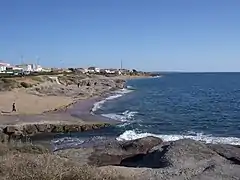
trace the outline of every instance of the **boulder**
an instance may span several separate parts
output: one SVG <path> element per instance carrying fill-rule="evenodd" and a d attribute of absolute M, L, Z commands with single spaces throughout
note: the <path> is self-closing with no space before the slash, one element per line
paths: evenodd
<path fill-rule="evenodd" d="M 16 137 L 24 135 L 23 134 L 23 126 L 8 126 L 2 129 L 4 130 L 2 132 L 10 136 L 16 136 Z"/>
<path fill-rule="evenodd" d="M 155 147 L 151 150 L 145 155 L 138 155 L 130 157 L 125 159 L 121 162 L 121 166 L 126 166 L 135 168 L 130 170 L 138 171 L 142 171 L 135 179 L 154 179 L 159 180 L 163 179 L 176 180 L 183 180 L 187 179 L 198 180 L 211 180 L 222 179 L 231 180 L 240 179 L 240 166 L 236 164 L 231 164 L 231 162 L 221 156 L 206 145 L 200 142 L 188 139 L 183 139 L 185 140 L 180 140 L 166 144 L 162 143 L 162 144 Z M 116 169 L 120 169 L 117 166 Z"/>
<path fill-rule="evenodd" d="M 38 131 L 37 127 L 33 124 L 28 124 L 30 125 L 25 125 L 23 128 L 23 134 L 26 135 L 33 135 L 37 133 L 38 133 Z"/>
<path fill-rule="evenodd" d="M 64 126 L 62 125 L 54 125 L 53 129 L 50 131 L 53 133 L 63 133 L 64 131 Z"/>
<path fill-rule="evenodd" d="M 85 131 L 92 130 L 93 129 L 93 125 L 89 124 L 85 124 L 87 125 L 82 125 L 81 127 L 81 131 Z"/>
<path fill-rule="evenodd" d="M 163 141 L 159 138 L 154 137 L 150 136 L 148 137 L 142 138 L 130 141 L 128 141 L 120 143 L 122 149 L 124 149 L 126 151 L 136 152 L 147 153 L 147 151 L 151 149 L 155 146 L 161 144 Z"/>
<path fill-rule="evenodd" d="M 71 149 L 56 151 L 55 153 L 61 156 L 62 157 L 67 157 L 73 160 L 82 162 L 86 163 L 90 165 L 100 166 L 111 165 L 120 165 L 121 161 L 126 158 L 133 156 L 137 154 L 145 154 L 151 149 L 155 146 L 162 143 L 162 140 L 158 138 L 154 137 L 145 137 L 147 138 L 143 138 L 127 142 L 119 142 L 115 140 L 111 139 L 112 140 L 97 140 L 95 143 L 91 142 L 85 143 L 81 145 L 76 149 Z"/>
<path fill-rule="evenodd" d="M 239 180 L 240 174 L 239 168 L 235 165 L 227 164 L 229 165 L 210 166 L 205 168 L 201 170 L 187 169 L 161 168 L 154 169 L 150 168 L 136 168 L 117 166 L 108 166 L 100 167 L 97 169 L 99 169 L 105 172 L 117 174 L 123 174 L 129 177 L 131 177 L 131 179 L 144 180 Z"/>
<path fill-rule="evenodd" d="M 77 125 L 65 125 L 63 128 L 64 132 L 68 133 L 69 132 L 80 132 L 81 130 L 81 126 Z"/>
<path fill-rule="evenodd" d="M 212 166 L 208 168 L 206 168 L 201 172 L 191 177 L 191 180 L 239 180 L 240 178 L 240 167 L 235 165 L 229 164 L 222 164 L 224 165 L 220 165 Z"/>
<path fill-rule="evenodd" d="M 0 129 L 0 142 L 3 143 L 8 142 L 9 138 L 9 136 L 3 132 L 3 129 Z"/>
<path fill-rule="evenodd" d="M 37 124 L 35 125 L 38 130 L 38 132 L 51 132 L 53 127 L 49 124 Z"/>
<path fill-rule="evenodd" d="M 239 148 L 236 146 L 221 144 L 209 144 L 208 147 L 220 155 L 236 164 L 240 165 L 240 148 Z"/>
<path fill-rule="evenodd" d="M 150 151 L 149 151 L 147 155 L 139 156 L 140 155 L 135 156 L 125 159 L 120 164 L 124 166 L 137 167 L 160 168 L 170 167 L 181 168 L 192 168 L 195 166 L 201 166 L 205 167 L 212 163 L 215 164 L 215 163 L 220 164 L 225 160 L 215 152 L 210 149 L 204 144 L 200 142 L 188 139 L 185 139 L 171 142 L 167 145 L 160 145 L 155 147 Z"/>
<path fill-rule="evenodd" d="M 14 126 L 8 126 L 4 128 L 3 131 L 4 133 L 10 135 L 10 134 L 14 134 L 16 132 L 17 128 Z"/>
<path fill-rule="evenodd" d="M 143 180 L 147 179 L 156 180 L 184 180 L 188 179 L 195 180 L 214 180 L 218 179 L 229 180 L 236 180 L 240 179 L 240 165 L 231 163 L 228 159 L 234 156 L 238 156 L 238 147 L 230 146 L 229 152 L 227 150 L 225 145 L 222 146 L 226 149 L 219 148 L 219 145 L 207 145 L 203 143 L 188 139 L 180 140 L 172 142 L 162 142 L 159 138 L 150 137 L 127 142 L 118 142 L 115 140 L 99 139 L 93 144 L 89 141 L 90 144 L 85 144 L 77 149 L 69 149 L 56 152 L 60 156 L 76 161 L 82 164 L 86 164 L 100 166 L 98 169 L 100 169 L 105 172 L 118 174 L 122 174 L 133 177 L 133 179 Z M 226 154 L 228 152 L 233 154 Z M 237 149 L 232 149 L 233 147 Z"/>
<path fill-rule="evenodd" d="M 210 161 L 217 161 L 221 162 L 224 160 L 218 154 L 210 149 L 204 144 L 198 141 L 196 141 L 188 139 L 182 139 L 184 140 L 180 140 L 170 143 L 170 145 L 165 147 L 164 148 L 162 152 L 165 151 L 165 152 L 162 157 L 162 159 L 163 159 L 170 163 L 171 165 L 172 166 L 180 168 L 185 167 L 192 167 L 198 164 L 199 164 Z"/>

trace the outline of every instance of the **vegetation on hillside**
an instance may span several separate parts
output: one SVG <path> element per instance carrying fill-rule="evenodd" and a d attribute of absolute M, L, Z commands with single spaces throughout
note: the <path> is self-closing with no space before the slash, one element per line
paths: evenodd
<path fill-rule="evenodd" d="M 21 80 L 10 78 L 0 78 L 0 91 L 7 91 L 11 90 L 15 88 L 29 88 L 36 84 L 23 81 L 20 79 Z"/>
<path fill-rule="evenodd" d="M 10 90 L 14 88 L 18 88 L 22 86 L 14 79 L 6 78 L 1 78 L 0 81 L 0 91 L 6 91 Z"/>
<path fill-rule="evenodd" d="M 72 74 L 70 75 L 66 75 L 58 76 L 58 78 L 60 82 L 60 83 L 65 84 L 70 84 L 68 85 L 72 84 L 76 84 L 80 82 L 78 81 L 84 79 L 88 77 L 86 74 Z"/>

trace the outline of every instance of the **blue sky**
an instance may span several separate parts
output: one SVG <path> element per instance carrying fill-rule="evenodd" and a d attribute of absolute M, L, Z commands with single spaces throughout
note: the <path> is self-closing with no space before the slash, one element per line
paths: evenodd
<path fill-rule="evenodd" d="M 22 54 L 24 58 L 24 62 L 36 62 L 37 55 L 44 66 L 81 66 L 83 67 L 92 65 L 102 67 L 119 67 L 122 58 L 124 67 L 150 71 L 158 70 L 163 71 L 240 71 L 240 0 L 84 0 L 0 0 L 0 59 L 14 63 L 20 63 Z"/>

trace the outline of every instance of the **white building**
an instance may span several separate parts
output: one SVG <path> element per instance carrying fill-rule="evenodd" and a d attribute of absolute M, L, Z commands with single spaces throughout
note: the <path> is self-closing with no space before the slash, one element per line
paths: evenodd
<path fill-rule="evenodd" d="M 100 73 L 101 69 L 96 67 L 89 67 L 88 70 L 88 72 L 93 73 Z"/>
<path fill-rule="evenodd" d="M 14 71 L 23 71 L 23 68 L 18 67 L 14 66 L 11 66 L 11 69 Z"/>
<path fill-rule="evenodd" d="M 22 68 L 23 71 L 26 72 L 39 72 L 43 71 L 43 69 L 40 65 L 30 64 L 23 64 L 19 65 L 15 65 L 17 66 L 15 67 Z"/>
<path fill-rule="evenodd" d="M 33 72 L 33 64 L 22 64 L 20 65 L 16 65 L 16 67 L 21 68 L 23 68 L 21 69 L 25 72 Z"/>
<path fill-rule="evenodd" d="M 33 69 L 34 72 L 42 72 L 43 70 L 43 68 L 39 65 L 35 65 L 35 67 Z"/>
<path fill-rule="evenodd" d="M 0 72 L 5 72 L 6 71 L 9 66 L 10 68 L 10 64 L 8 63 L 0 62 Z"/>
<path fill-rule="evenodd" d="M 111 74 L 116 74 L 121 75 L 122 74 L 120 70 L 114 69 L 102 69 L 101 71 L 102 73 Z"/>
<path fill-rule="evenodd" d="M 105 72 L 109 74 L 115 74 L 115 71 L 110 69 L 106 69 Z"/>

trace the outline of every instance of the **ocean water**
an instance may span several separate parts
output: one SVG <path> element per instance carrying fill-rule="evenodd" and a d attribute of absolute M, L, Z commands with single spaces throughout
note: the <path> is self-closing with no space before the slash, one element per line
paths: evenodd
<path fill-rule="evenodd" d="M 77 133 L 72 135 L 72 137 L 65 137 L 66 141 L 63 141 L 65 145 L 70 141 L 70 146 L 75 143 L 81 144 L 91 136 L 92 140 L 107 137 L 115 138 L 120 141 L 123 140 L 130 140 L 144 137 L 149 135 L 159 137 L 166 141 L 170 141 L 185 138 L 189 138 L 210 143 L 219 143 L 240 145 L 240 73 L 175 73 L 163 75 L 161 78 L 136 79 L 127 81 L 127 88 L 119 91 L 115 94 L 95 104 L 93 108 L 93 113 L 110 118 L 114 121 L 122 121 L 117 126 L 85 133 Z M 57 145 L 59 139 L 54 141 Z"/>

